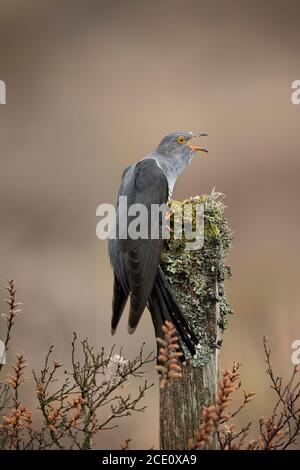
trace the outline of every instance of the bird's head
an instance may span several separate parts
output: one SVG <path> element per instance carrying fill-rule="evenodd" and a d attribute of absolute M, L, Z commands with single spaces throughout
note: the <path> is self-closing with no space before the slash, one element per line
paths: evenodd
<path fill-rule="evenodd" d="M 189 160 L 193 157 L 195 152 L 208 152 L 205 148 L 195 145 L 194 144 L 195 139 L 202 136 L 207 136 L 207 134 L 202 132 L 195 134 L 191 132 L 176 132 L 167 135 L 163 138 L 159 145 L 157 150 L 160 154 L 173 157 L 179 157 L 180 159 L 184 159 Z"/>

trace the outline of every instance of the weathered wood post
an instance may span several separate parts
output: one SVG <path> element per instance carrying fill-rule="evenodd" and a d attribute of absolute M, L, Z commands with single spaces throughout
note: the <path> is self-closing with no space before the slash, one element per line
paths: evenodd
<path fill-rule="evenodd" d="M 200 341 L 197 350 L 197 355 L 193 358 L 186 352 L 187 361 L 183 368 L 183 379 L 170 381 L 160 393 L 160 449 L 165 450 L 180 450 L 187 449 L 189 439 L 193 437 L 195 431 L 200 423 L 203 406 L 212 404 L 215 396 L 219 370 L 219 352 L 221 344 L 221 334 L 226 326 L 227 316 L 231 312 L 224 291 L 224 280 L 230 276 L 230 270 L 224 263 L 230 247 L 231 235 L 224 213 L 224 206 L 221 201 L 221 195 L 214 192 L 210 195 L 200 196 L 180 203 L 175 200 L 171 203 L 182 207 L 186 204 L 204 204 L 204 244 L 201 249 L 193 250 L 186 250 L 186 241 L 170 239 L 162 255 L 161 266 L 177 298 Z M 211 448 L 215 448 L 217 443 L 211 442 Z"/>

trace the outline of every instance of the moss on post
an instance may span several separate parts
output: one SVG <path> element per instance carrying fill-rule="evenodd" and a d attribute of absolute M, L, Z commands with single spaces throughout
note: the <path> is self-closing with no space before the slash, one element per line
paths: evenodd
<path fill-rule="evenodd" d="M 225 207 L 222 202 L 222 197 L 220 193 L 212 192 L 212 194 L 200 196 L 180 202 L 171 200 L 171 207 L 181 210 L 188 205 L 192 205 L 194 214 L 196 205 L 204 204 L 204 242 L 201 249 L 186 250 L 187 241 L 184 236 L 180 239 L 169 238 L 161 257 L 161 267 L 192 327 L 199 339 L 196 356 L 192 358 L 185 349 L 187 359 L 183 372 L 183 380 L 170 382 L 161 392 L 160 401 L 160 443 L 162 449 L 186 449 L 188 440 L 192 435 L 199 424 L 202 408 L 213 402 L 215 394 L 219 368 L 219 349 L 221 345 L 221 334 L 226 326 L 228 316 L 231 312 L 224 290 L 224 280 L 230 276 L 230 269 L 224 262 L 229 252 L 232 236 L 224 212 Z M 192 216 L 191 225 L 195 226 L 195 217 Z"/>

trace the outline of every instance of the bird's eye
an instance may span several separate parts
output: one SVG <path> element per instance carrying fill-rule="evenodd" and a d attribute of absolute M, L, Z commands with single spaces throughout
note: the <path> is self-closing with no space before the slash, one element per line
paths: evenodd
<path fill-rule="evenodd" d="M 177 139 L 176 139 L 179 144 L 185 144 L 186 142 L 186 138 L 183 136 L 178 136 Z"/>

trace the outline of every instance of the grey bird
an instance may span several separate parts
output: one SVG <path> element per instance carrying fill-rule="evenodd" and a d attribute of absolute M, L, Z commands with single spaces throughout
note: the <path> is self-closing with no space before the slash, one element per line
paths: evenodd
<path fill-rule="evenodd" d="M 143 204 L 151 212 L 151 204 L 165 204 L 171 196 L 175 183 L 186 167 L 191 163 L 196 152 L 201 151 L 207 152 L 207 150 L 191 144 L 196 137 L 208 135 L 204 133 L 176 132 L 165 136 L 156 149 L 140 161 L 126 168 L 123 173 L 116 208 L 116 225 L 117 237 L 109 239 L 109 254 L 114 273 L 114 279 L 111 329 L 114 334 L 125 307 L 128 297 L 130 297 L 130 306 L 128 328 L 130 335 L 134 332 L 146 307 L 148 307 L 152 317 L 156 337 L 163 337 L 162 326 L 166 320 L 171 321 L 175 326 L 183 342 L 193 356 L 195 352 L 195 347 L 198 343 L 197 337 L 192 330 L 165 277 L 159 264 L 163 243 L 161 232 L 159 238 L 136 239 L 120 236 L 119 220 L 126 220 L 127 227 L 131 220 L 128 213 L 124 214 L 124 210 L 119 203 L 119 196 L 126 196 L 128 208 L 133 204 Z M 149 230 L 152 222 L 149 216 Z"/>

